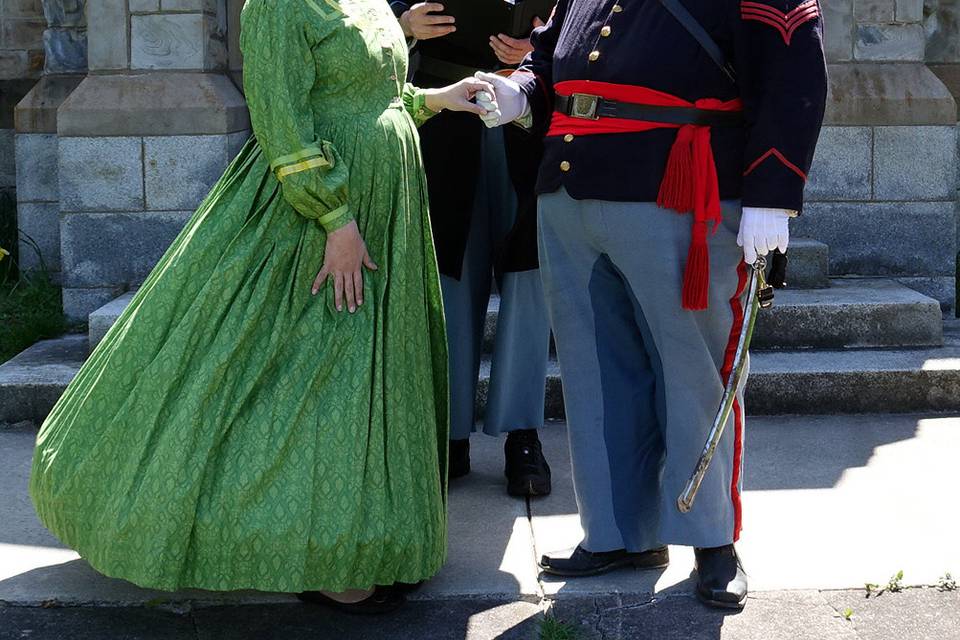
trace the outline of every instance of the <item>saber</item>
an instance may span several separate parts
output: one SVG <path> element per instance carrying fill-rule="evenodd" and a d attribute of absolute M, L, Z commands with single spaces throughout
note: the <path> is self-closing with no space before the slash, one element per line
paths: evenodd
<path fill-rule="evenodd" d="M 742 382 L 747 362 L 747 356 L 759 309 L 767 309 L 772 306 L 774 294 L 772 288 L 767 285 L 765 278 L 766 258 L 759 256 L 752 266 L 747 288 L 747 299 L 749 303 L 746 317 L 738 339 L 732 371 L 727 381 L 718 412 L 694 471 L 677 500 L 677 507 L 681 513 L 687 513 L 691 510 L 698 491 L 714 456 L 723 434 Z"/>

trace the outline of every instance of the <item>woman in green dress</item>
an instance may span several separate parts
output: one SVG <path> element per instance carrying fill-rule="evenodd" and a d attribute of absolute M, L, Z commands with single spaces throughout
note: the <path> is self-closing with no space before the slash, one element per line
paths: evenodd
<path fill-rule="evenodd" d="M 384 0 L 248 0 L 243 10 L 241 39 L 245 60 L 244 80 L 254 133 L 145 282 L 40 428 L 29 489 L 42 523 L 104 574 L 165 591 L 185 588 L 324 593 L 335 601 L 386 606 L 397 601 L 372 587 L 422 581 L 437 573 L 446 555 L 445 473 L 448 411 L 444 322 L 415 125 L 444 108 L 484 113 L 471 99 L 488 85 L 472 79 L 444 89 L 421 91 L 406 84 L 407 47 L 399 25 Z"/>

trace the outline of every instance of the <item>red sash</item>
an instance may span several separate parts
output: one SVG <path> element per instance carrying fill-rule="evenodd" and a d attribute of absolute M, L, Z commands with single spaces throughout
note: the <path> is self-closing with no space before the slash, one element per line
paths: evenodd
<path fill-rule="evenodd" d="M 708 307 L 709 270 L 708 236 L 722 220 L 717 173 L 710 138 L 710 126 L 686 125 L 602 117 L 596 120 L 576 118 L 555 111 L 547 136 L 562 136 L 570 133 L 576 136 L 640 132 L 663 128 L 679 129 L 668 159 L 657 200 L 658 206 L 682 213 L 693 213 L 693 230 L 684 277 L 682 299 L 683 309 L 702 310 Z M 614 101 L 655 106 L 684 107 L 731 112 L 742 111 L 742 102 L 738 99 L 725 102 L 712 97 L 690 102 L 669 94 L 643 87 L 581 80 L 560 82 L 555 85 L 555 94 L 562 95 L 580 93 L 594 95 Z"/>

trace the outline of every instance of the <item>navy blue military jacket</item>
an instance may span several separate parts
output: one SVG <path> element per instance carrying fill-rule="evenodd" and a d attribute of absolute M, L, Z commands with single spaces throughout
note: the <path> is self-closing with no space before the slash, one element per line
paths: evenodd
<path fill-rule="evenodd" d="M 711 133 L 722 199 L 742 198 L 742 205 L 801 210 L 804 186 L 823 117 L 827 87 L 822 41 L 822 21 L 819 0 L 681 0 L 687 9 L 716 41 L 736 70 L 736 83 L 730 80 L 682 25 L 656 0 L 559 0 L 551 21 L 532 35 L 535 50 L 522 69 L 533 73 L 515 75 L 530 102 L 537 130 L 546 131 L 553 109 L 555 82 L 588 80 L 640 86 L 671 94 L 691 102 L 704 98 L 742 99 L 746 124 L 739 128 L 713 127 Z M 538 183 L 538 193 L 552 192 L 563 186 L 573 198 L 655 202 L 676 129 L 659 129 L 645 132 L 578 136 L 566 143 L 562 137 L 547 137 Z"/>

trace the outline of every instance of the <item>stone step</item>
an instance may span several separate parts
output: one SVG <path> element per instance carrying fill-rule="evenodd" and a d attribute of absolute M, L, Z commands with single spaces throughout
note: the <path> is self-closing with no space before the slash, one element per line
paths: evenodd
<path fill-rule="evenodd" d="M 815 350 L 754 352 L 751 357 L 751 371 L 747 392 L 748 412 L 756 415 L 889 413 L 960 410 L 960 336 L 954 334 L 943 347 L 912 349 L 875 349 L 828 351 Z M 555 360 L 548 366 L 546 406 L 547 419 L 565 419 L 559 367 Z M 481 366 L 478 401 L 482 415 L 489 385 L 490 362 L 486 359 Z"/>
<path fill-rule="evenodd" d="M 47 415 L 70 381 L 76 374 L 87 355 L 87 336 L 78 334 L 39 342 L 0 366 L 0 422 L 14 423 L 27 420 L 39 424 Z"/>
<path fill-rule="evenodd" d="M 829 249 L 827 245 L 821 242 L 806 238 L 791 238 L 787 254 L 788 258 L 787 285 L 789 289 L 814 289 L 829 287 Z"/>
<path fill-rule="evenodd" d="M 912 349 L 873 349 L 830 351 L 814 350 L 757 352 L 752 355 L 752 372 L 747 391 L 749 412 L 757 415 L 950 411 L 960 411 L 960 327 L 954 323 L 943 347 Z M 27 420 L 40 424 L 78 370 L 87 354 L 87 338 L 82 335 L 70 335 L 59 339 L 42 341 L 0 366 L 0 422 L 14 423 Z M 564 418 L 561 382 L 557 362 L 551 361 L 548 368 L 546 410 L 548 419 Z M 490 362 L 482 362 L 478 399 L 482 411 L 489 383 Z"/>
<path fill-rule="evenodd" d="M 99 308 L 88 315 L 88 333 L 89 349 L 92 351 L 99 343 L 132 299 L 136 292 L 130 291 L 125 293 Z"/>
<path fill-rule="evenodd" d="M 754 349 L 772 349 L 900 347 L 938 346 L 942 344 L 942 312 L 937 301 L 893 280 L 870 279 L 834 279 L 828 289 L 782 289 L 777 292 L 774 307 L 760 315 L 753 341 Z M 499 297 L 493 297 L 488 311 L 484 341 L 485 353 L 491 353 L 500 304 Z"/>

